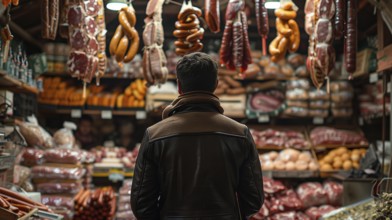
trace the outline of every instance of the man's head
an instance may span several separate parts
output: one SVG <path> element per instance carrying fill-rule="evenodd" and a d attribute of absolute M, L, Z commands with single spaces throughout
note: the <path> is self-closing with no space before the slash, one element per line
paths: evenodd
<path fill-rule="evenodd" d="M 203 91 L 212 92 L 216 89 L 217 83 L 217 79 L 218 65 L 208 54 L 197 52 L 186 55 L 179 60 L 177 64 L 176 70 L 177 74 L 178 88 L 180 94 L 188 92 L 197 91 Z"/>

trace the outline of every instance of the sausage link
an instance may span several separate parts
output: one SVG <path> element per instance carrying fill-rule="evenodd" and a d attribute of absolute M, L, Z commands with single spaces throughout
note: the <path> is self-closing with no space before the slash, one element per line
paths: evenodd
<path fill-rule="evenodd" d="M 335 36 L 336 39 L 340 39 L 343 35 L 344 31 L 345 13 L 345 1 L 347 0 L 335 0 L 336 7 L 335 18 L 335 24 L 334 28 Z"/>
<path fill-rule="evenodd" d="M 347 26 L 345 41 L 345 63 L 347 72 L 351 73 L 355 72 L 356 68 L 356 64 L 357 44 L 357 1 L 355 0 L 347 0 Z"/>

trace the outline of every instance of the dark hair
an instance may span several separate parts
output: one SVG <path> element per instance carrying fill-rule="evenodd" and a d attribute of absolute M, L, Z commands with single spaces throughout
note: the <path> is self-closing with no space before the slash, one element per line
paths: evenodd
<path fill-rule="evenodd" d="M 180 83 L 180 88 L 182 92 L 200 91 L 204 91 L 213 92 L 216 87 L 218 67 L 217 63 L 208 55 L 204 53 L 199 52 L 195 52 L 184 56 L 178 61 L 176 69 L 177 74 L 177 78 Z"/>

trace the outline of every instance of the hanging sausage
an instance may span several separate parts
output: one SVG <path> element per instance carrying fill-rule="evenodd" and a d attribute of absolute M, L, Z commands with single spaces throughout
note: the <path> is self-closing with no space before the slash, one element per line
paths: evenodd
<path fill-rule="evenodd" d="M 265 4 L 266 0 L 255 0 L 256 19 L 258 31 L 259 34 L 262 38 L 262 44 L 263 54 L 265 57 L 266 53 L 266 42 L 268 35 L 269 31 L 269 27 L 268 12 L 266 6 L 265 8 Z"/>
<path fill-rule="evenodd" d="M 271 61 L 276 62 L 284 58 L 288 50 L 290 52 L 295 52 L 298 50 L 300 43 L 300 33 L 299 28 L 295 20 L 297 14 L 294 8 L 294 4 L 290 1 L 281 5 L 281 7 L 275 10 L 276 20 L 276 27 L 278 34 L 276 38 L 270 43 L 269 48 L 269 52 L 271 55 Z"/>
<path fill-rule="evenodd" d="M 162 48 L 164 40 L 164 32 L 162 24 L 162 9 L 164 0 L 150 0 L 147 5 L 146 12 L 147 16 L 144 21 L 145 23 L 145 28 L 143 32 L 143 41 L 145 45 L 143 55 L 143 71 L 144 77 L 147 82 L 147 87 L 155 84 L 162 84 L 166 82 L 168 73 L 167 64 L 167 60 L 164 52 Z"/>
<path fill-rule="evenodd" d="M 212 33 L 219 33 L 220 31 L 220 11 L 219 0 L 205 0 L 205 19 L 208 26 Z"/>
<path fill-rule="evenodd" d="M 114 35 L 111 40 L 109 47 L 110 54 L 115 57 L 116 61 L 120 63 L 121 62 L 127 63 L 133 60 L 133 59 L 137 53 L 139 46 L 139 37 L 138 33 L 135 28 L 136 18 L 135 11 L 131 4 L 129 6 L 121 9 L 118 16 L 119 24 Z"/>
<path fill-rule="evenodd" d="M 244 11 L 245 3 L 241 0 L 230 0 L 226 10 L 225 18 L 226 22 L 224 32 L 222 39 L 220 51 L 220 64 L 225 65 L 227 69 L 233 70 L 237 70 L 241 73 L 245 72 L 248 67 L 248 65 L 252 63 L 251 53 L 249 40 L 248 33 L 248 26 L 246 13 Z"/>
<path fill-rule="evenodd" d="M 200 41 L 202 40 L 204 33 L 204 29 L 200 27 L 200 23 L 199 18 L 202 14 L 201 10 L 199 8 L 193 7 L 191 1 L 184 1 L 180 11 L 178 15 L 178 21 L 176 21 L 175 26 L 176 29 L 174 30 L 173 35 L 178 38 L 175 42 L 176 50 L 175 49 L 176 54 L 182 56 L 194 52 L 200 51 L 203 49 L 203 45 Z"/>

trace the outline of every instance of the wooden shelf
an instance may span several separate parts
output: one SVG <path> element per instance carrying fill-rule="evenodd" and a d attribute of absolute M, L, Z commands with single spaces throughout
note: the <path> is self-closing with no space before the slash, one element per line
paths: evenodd
<path fill-rule="evenodd" d="M 390 69 L 392 69 L 392 44 L 390 44 L 382 49 L 381 49 L 377 52 L 378 66 L 377 72 L 378 70 L 378 72 Z"/>
<path fill-rule="evenodd" d="M 87 115 L 101 115 L 103 111 L 111 111 L 113 116 L 132 116 L 136 115 L 137 110 L 117 110 L 111 109 L 113 110 L 107 109 L 98 110 L 88 109 L 82 109 L 75 107 L 74 109 L 77 110 L 81 110 L 82 114 Z M 72 113 L 73 109 L 53 109 L 45 108 L 41 108 L 41 112 L 45 113 L 46 114 L 58 114 L 71 115 L 71 111 Z"/>
<path fill-rule="evenodd" d="M 16 93 L 29 93 L 38 94 L 38 92 L 39 92 L 37 88 L 29 85 L 21 81 L 10 76 L 5 72 L 4 71 L 0 71 L 0 88 L 4 89 L 9 90 Z"/>

